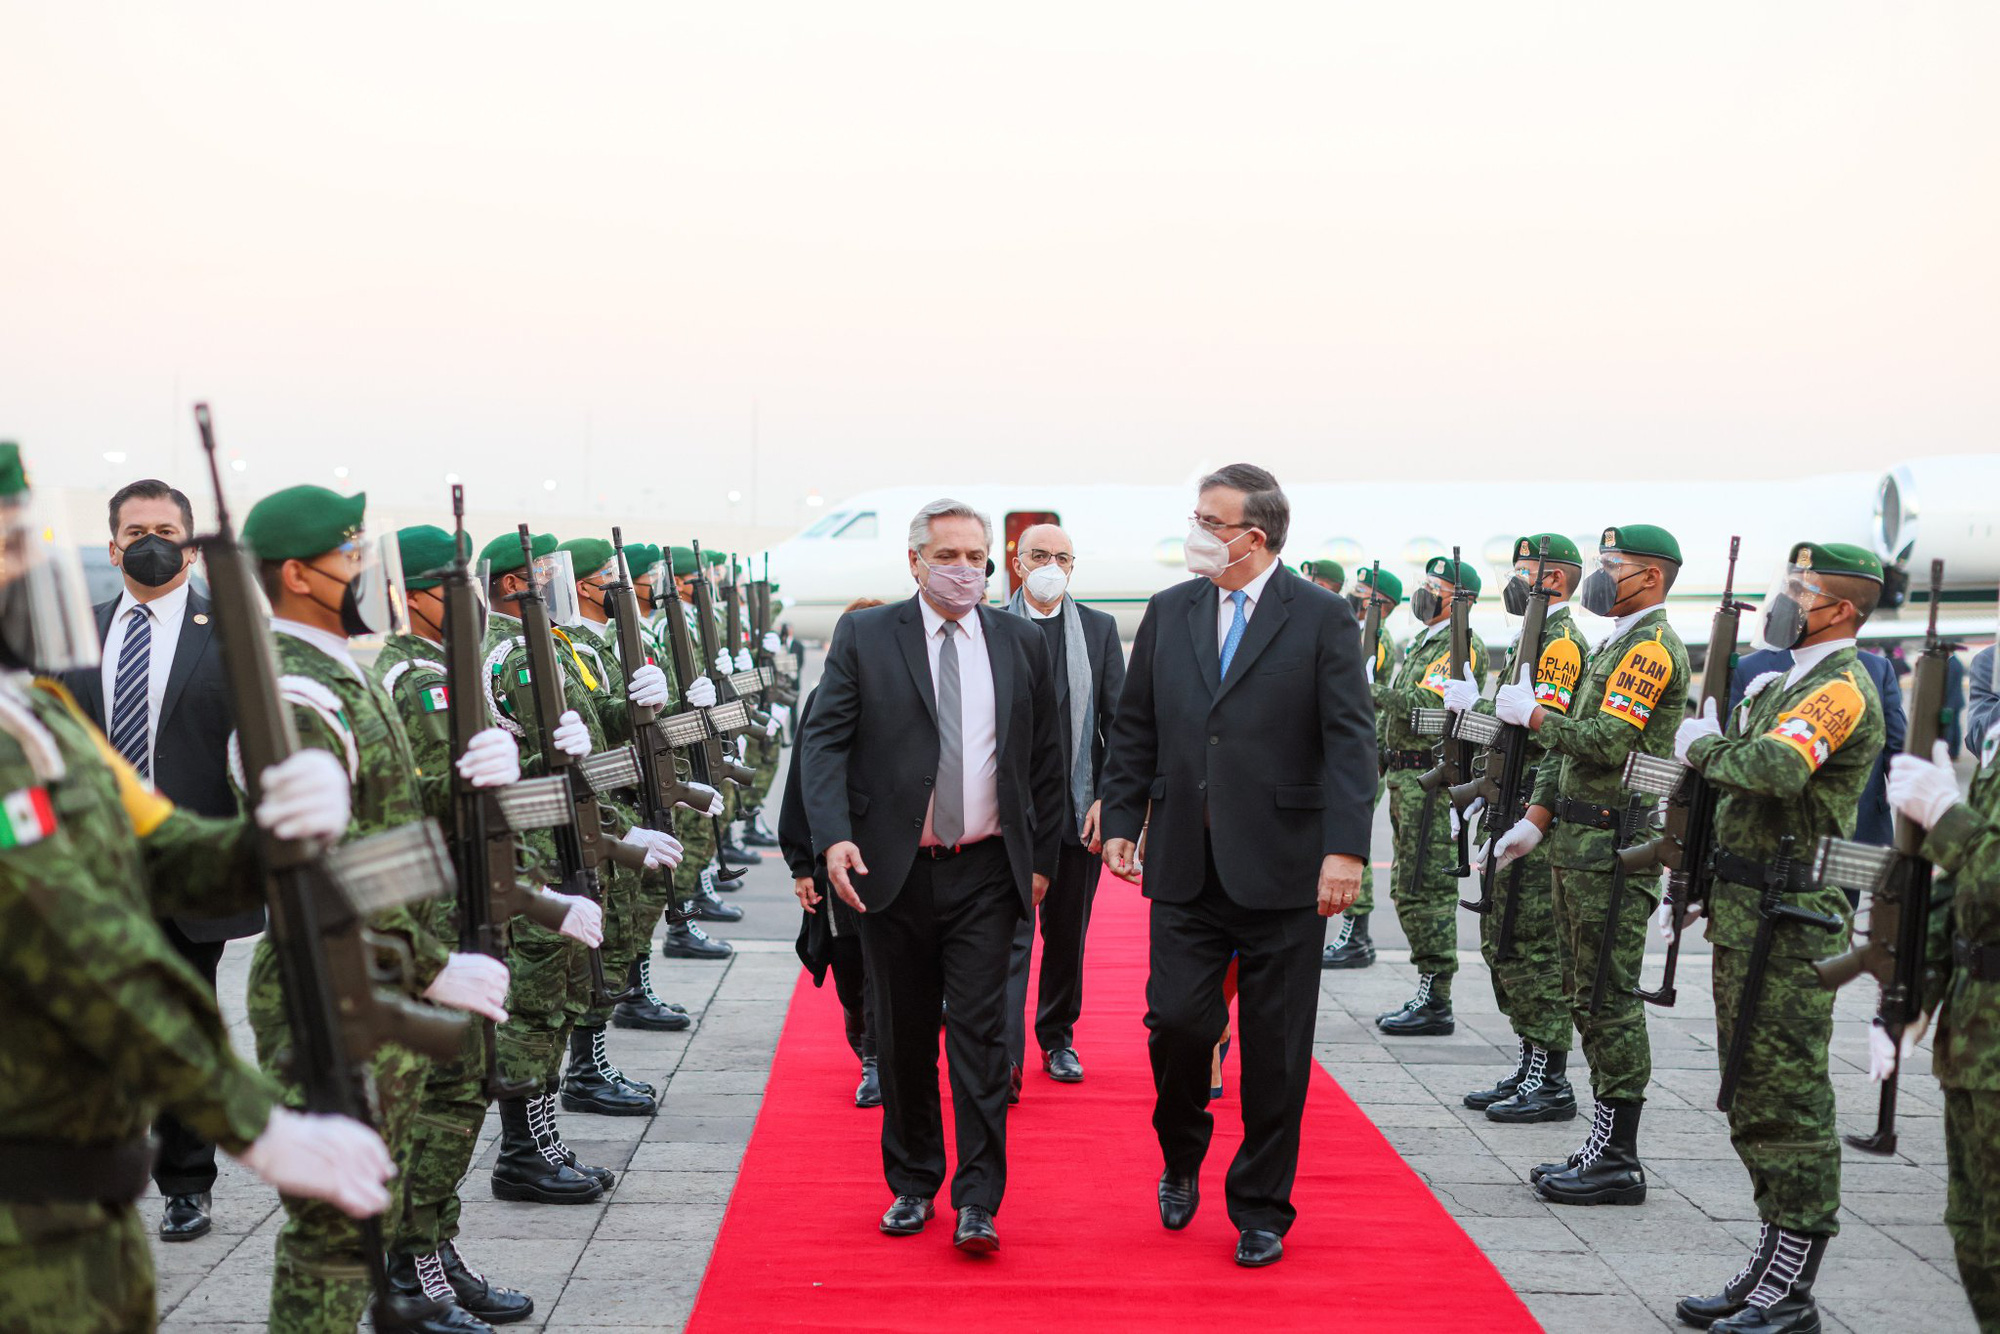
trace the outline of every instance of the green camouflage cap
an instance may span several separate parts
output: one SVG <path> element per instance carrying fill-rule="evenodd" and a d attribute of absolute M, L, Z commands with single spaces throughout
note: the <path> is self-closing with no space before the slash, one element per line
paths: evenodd
<path fill-rule="evenodd" d="M 364 528 L 365 492 L 346 497 L 321 486 L 307 484 L 286 488 L 262 499 L 250 510 L 241 530 L 242 541 L 263 561 L 312 558 L 334 550 L 359 537 Z"/>
<path fill-rule="evenodd" d="M 1322 579 L 1337 585 L 1344 584 L 1346 575 L 1343 567 L 1336 561 L 1322 559 L 1301 562 L 1300 569 L 1302 574 L 1311 579 Z"/>
<path fill-rule="evenodd" d="M 667 549 L 672 565 L 672 573 L 676 578 L 696 574 L 695 556 L 691 548 L 680 546 L 673 546 Z"/>
<path fill-rule="evenodd" d="M 442 572 L 450 566 L 454 558 L 452 534 L 435 525 L 417 525 L 398 530 L 396 537 L 407 591 L 414 592 L 439 587 L 443 581 Z"/>
<path fill-rule="evenodd" d="M 30 489 L 19 445 L 9 441 L 0 443 L 0 498 L 11 498 L 21 495 Z"/>
<path fill-rule="evenodd" d="M 480 552 L 479 560 L 489 563 L 489 573 L 491 577 L 519 571 L 525 567 L 518 530 L 510 529 L 490 540 Z M 552 534 L 532 534 L 532 552 L 536 560 L 557 550 L 557 541 Z"/>
<path fill-rule="evenodd" d="M 601 538 L 586 537 L 573 539 L 560 543 L 555 550 L 571 552 L 572 565 L 576 578 L 580 580 L 591 577 L 613 561 L 616 550 L 609 541 Z"/>
<path fill-rule="evenodd" d="M 1425 575 L 1445 580 L 1476 595 L 1481 590 L 1480 578 L 1476 569 L 1462 560 L 1456 561 L 1449 557 L 1438 556 L 1431 559 L 1425 566 Z"/>
<path fill-rule="evenodd" d="M 1387 570 L 1379 570 L 1379 576 L 1372 566 L 1358 570 L 1356 577 L 1361 584 L 1374 587 L 1376 591 L 1388 597 L 1394 602 L 1401 602 L 1403 595 L 1403 588 L 1399 577 Z"/>
<path fill-rule="evenodd" d="M 1514 562 L 1536 559 L 1540 553 L 1542 541 L 1547 540 L 1549 562 L 1581 565 L 1583 561 L 1573 539 L 1560 533 L 1538 533 L 1521 537 L 1517 540 L 1514 550 Z"/>
<path fill-rule="evenodd" d="M 1880 560 L 1873 552 L 1853 544 L 1801 542 L 1791 547 L 1790 564 L 1819 573 L 1859 577 L 1879 583 L 1883 582 L 1883 572 Z"/>
<path fill-rule="evenodd" d="M 1600 541 L 1600 552 L 1615 552 L 1666 559 L 1678 565 L 1683 559 L 1677 540 L 1665 528 L 1649 524 L 1606 527 Z"/>

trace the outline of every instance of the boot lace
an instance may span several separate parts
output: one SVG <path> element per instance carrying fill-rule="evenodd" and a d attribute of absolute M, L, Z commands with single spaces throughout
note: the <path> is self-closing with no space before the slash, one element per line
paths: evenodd
<path fill-rule="evenodd" d="M 484 1275 L 469 1264 L 455 1246 L 455 1241 L 445 1241 L 443 1249 L 449 1252 L 458 1265 L 468 1276 L 482 1284 L 488 1283 Z"/>
<path fill-rule="evenodd" d="M 1344 949 L 1350 942 L 1353 932 L 1353 918 L 1343 915 L 1339 929 L 1331 947 L 1334 950 Z"/>
<path fill-rule="evenodd" d="M 1810 1251 L 1811 1242 L 1808 1236 L 1780 1227 L 1777 1242 L 1770 1262 L 1757 1286 L 1747 1298 L 1747 1304 L 1768 1310 L 1789 1295 L 1800 1276 Z"/>
<path fill-rule="evenodd" d="M 440 1256 L 434 1252 L 416 1257 L 415 1268 L 424 1295 L 432 1301 L 447 1304 L 455 1304 L 456 1296 L 448 1281 Z"/>
<path fill-rule="evenodd" d="M 529 1101 L 529 1127 L 537 1148 L 544 1160 L 552 1167 L 567 1166 L 567 1149 L 562 1144 L 550 1114 L 551 1096 L 545 1094 Z"/>
<path fill-rule="evenodd" d="M 1547 1053 L 1545 1049 L 1527 1044 L 1523 1039 L 1525 1071 L 1516 1089 L 1516 1096 L 1532 1094 L 1544 1085 Z"/>
<path fill-rule="evenodd" d="M 1733 1290 L 1749 1282 L 1758 1273 L 1759 1263 L 1763 1256 L 1765 1244 L 1769 1239 L 1771 1225 L 1766 1222 L 1761 1224 L 1759 1236 L 1750 1255 L 1741 1270 L 1729 1280 L 1725 1287 L 1725 1291 Z"/>
<path fill-rule="evenodd" d="M 621 1069 L 609 1061 L 605 1043 L 605 1032 L 602 1028 L 592 1031 L 592 1062 L 597 1072 L 601 1077 L 610 1082 L 629 1086 L 630 1082 Z"/>
<path fill-rule="evenodd" d="M 639 961 L 638 970 L 641 994 L 645 1002 L 655 1007 L 665 1008 L 665 1003 L 653 990 L 650 973 L 650 953 Z"/>
<path fill-rule="evenodd" d="M 1607 1103 L 1597 1102 L 1593 1109 L 1593 1123 L 1585 1144 L 1579 1154 L 1576 1170 L 1580 1172 L 1593 1166 L 1608 1145 L 1613 1122 L 1613 1110 Z"/>

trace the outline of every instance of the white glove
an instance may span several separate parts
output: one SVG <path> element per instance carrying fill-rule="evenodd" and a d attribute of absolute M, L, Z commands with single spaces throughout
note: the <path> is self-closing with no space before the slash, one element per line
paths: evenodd
<path fill-rule="evenodd" d="M 769 711 L 773 718 L 779 721 L 783 729 L 789 731 L 792 726 L 792 711 L 788 705 L 780 704 L 771 704 Z"/>
<path fill-rule="evenodd" d="M 782 642 L 776 633 L 767 631 L 761 638 L 761 647 L 764 652 L 776 654 L 783 650 Z"/>
<path fill-rule="evenodd" d="M 592 751 L 592 745 L 588 729 L 575 710 L 567 710 L 559 717 L 558 724 L 551 735 L 551 740 L 556 748 L 577 759 L 586 758 Z"/>
<path fill-rule="evenodd" d="M 497 1024 L 508 1020 L 504 1005 L 509 979 L 507 965 L 485 954 L 453 952 L 449 956 L 446 966 L 423 992 L 424 998 L 444 1007 L 467 1011 L 490 1019 Z"/>
<path fill-rule="evenodd" d="M 1526 727 L 1537 707 L 1532 686 L 1517 682 L 1510 682 L 1500 687 L 1495 698 L 1495 712 L 1502 722 L 1512 725 Z"/>
<path fill-rule="evenodd" d="M 721 675 L 725 676 L 729 675 L 735 670 L 732 657 L 727 649 L 719 649 L 714 660 L 715 669 Z"/>
<path fill-rule="evenodd" d="M 1500 837 L 1494 851 L 1497 858 L 1495 870 L 1503 869 L 1515 861 L 1530 854 L 1543 840 L 1543 832 L 1530 820 L 1524 817 Z"/>
<path fill-rule="evenodd" d="M 300 1113 L 275 1105 L 263 1131 L 237 1158 L 281 1193 L 327 1202 L 351 1217 L 364 1218 L 383 1212 L 391 1200 L 384 1183 L 397 1175 L 393 1160 L 375 1130 L 343 1116 Z"/>
<path fill-rule="evenodd" d="M 1447 802 L 1446 806 L 1450 833 L 1453 838 L 1457 837 L 1463 826 L 1463 820 L 1456 806 L 1452 805 Z"/>
<path fill-rule="evenodd" d="M 630 702 L 641 707 L 656 708 L 666 705 L 671 697 L 663 669 L 652 663 L 646 663 L 633 672 L 627 683 L 628 698 Z"/>
<path fill-rule="evenodd" d="M 748 649 L 739 649 L 735 655 L 734 666 L 736 671 L 748 671 L 752 669 L 754 664 Z"/>
<path fill-rule="evenodd" d="M 781 728 L 781 724 L 777 716 L 771 715 L 764 729 L 767 740 L 777 736 Z"/>
<path fill-rule="evenodd" d="M 747 735 L 740 734 L 735 737 L 735 745 L 736 755 L 739 762 L 747 761 L 748 740 Z"/>
<path fill-rule="evenodd" d="M 1672 915 L 1673 906 L 1664 898 L 1654 914 L 1654 922 L 1662 939 L 1671 939 L 1674 933 Z M 1702 904 L 1695 904 L 1681 909 L 1681 916 L 1691 925 L 1706 914 Z"/>
<path fill-rule="evenodd" d="M 1891 806 L 1927 829 L 1934 827 L 1947 811 L 1960 800 L 1956 775 L 1952 767 L 1947 743 L 1942 740 L 1935 743 L 1931 760 L 1905 754 L 1892 756 L 1887 784 L 1887 797 Z"/>
<path fill-rule="evenodd" d="M 706 708 L 713 707 L 718 699 L 714 683 L 704 674 L 693 679 L 684 692 L 684 698 L 687 705 L 697 708 Z"/>
<path fill-rule="evenodd" d="M 1450 679 L 1445 684 L 1443 695 L 1443 708 L 1451 712 L 1464 712 L 1470 709 L 1480 696 L 1477 685 L 1469 680 Z"/>
<path fill-rule="evenodd" d="M 1927 1012 L 1905 1028 L 1900 1043 L 1891 1040 L 1886 1027 L 1877 1018 L 1868 1029 L 1869 1058 L 1869 1078 L 1874 1082 L 1880 1083 L 1910 1059 L 1928 1028 L 1930 1018 Z"/>
<path fill-rule="evenodd" d="M 305 747 L 279 763 L 266 768 L 261 775 L 261 798 L 255 814 L 258 824 L 280 838 L 337 840 L 346 834 L 351 816 L 351 795 L 347 775 L 340 761 L 327 751 Z"/>
<path fill-rule="evenodd" d="M 601 906 L 585 897 L 569 895 L 550 890 L 551 895 L 567 904 L 567 913 L 557 933 L 593 948 L 601 947 L 603 940 L 603 920 Z"/>
<path fill-rule="evenodd" d="M 502 729 L 496 727 L 482 730 L 470 738 L 465 751 L 456 762 L 457 772 L 476 788 L 502 787 L 518 782 L 521 776 L 518 748 L 513 737 Z"/>
<path fill-rule="evenodd" d="M 1699 716 L 1685 717 L 1676 731 L 1674 743 L 1674 754 L 1677 759 L 1686 761 L 1689 749 L 1694 742 L 1704 737 L 1721 735 L 1721 728 L 1716 716 L 1716 702 L 1711 699 L 1704 699 Z"/>
<path fill-rule="evenodd" d="M 718 790 L 712 797 L 709 806 L 704 810 L 700 810 L 696 813 L 710 817 L 718 817 L 722 812 L 724 804 L 721 794 Z M 692 810 L 697 809 L 686 801 L 676 802 L 677 807 Z"/>
<path fill-rule="evenodd" d="M 640 827 L 636 827 L 626 833 L 625 840 L 646 847 L 646 869 L 656 869 L 663 865 L 670 870 L 679 866 L 684 854 L 683 845 L 669 833 Z"/>

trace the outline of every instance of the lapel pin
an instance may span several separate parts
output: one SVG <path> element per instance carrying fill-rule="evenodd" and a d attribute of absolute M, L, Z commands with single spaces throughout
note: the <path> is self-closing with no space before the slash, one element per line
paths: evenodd
<path fill-rule="evenodd" d="M 209 617 L 203 613 L 196 613 L 193 618 L 194 623 L 198 625 L 207 625 Z"/>

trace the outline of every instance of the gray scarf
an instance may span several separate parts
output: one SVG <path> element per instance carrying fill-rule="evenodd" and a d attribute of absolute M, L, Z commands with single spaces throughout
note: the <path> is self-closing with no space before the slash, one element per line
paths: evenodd
<path fill-rule="evenodd" d="M 1070 781 L 1073 811 L 1079 837 L 1083 820 L 1094 800 L 1093 754 L 1095 727 L 1094 694 L 1087 651 L 1080 616 L 1071 597 L 1065 593 L 1062 603 L 1067 670 L 1072 758 Z M 1005 606 L 1009 612 L 1031 619 L 1024 589 L 1017 589 Z"/>

